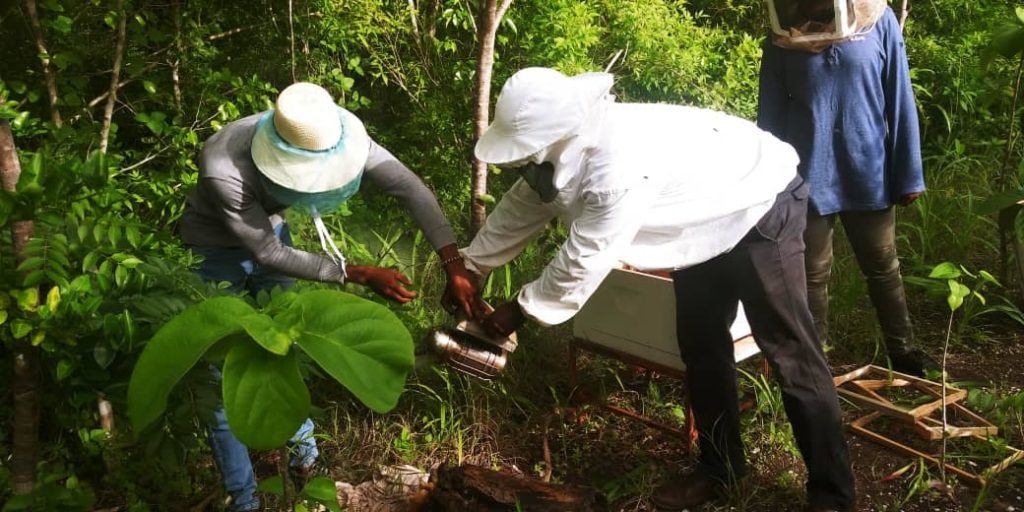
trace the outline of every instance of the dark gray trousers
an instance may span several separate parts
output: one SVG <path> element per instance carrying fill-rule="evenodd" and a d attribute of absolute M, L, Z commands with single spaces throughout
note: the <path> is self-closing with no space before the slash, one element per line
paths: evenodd
<path fill-rule="evenodd" d="M 738 302 L 743 301 L 745 312 L 759 347 L 772 366 L 781 387 L 784 406 L 809 474 L 807 489 L 809 504 L 850 511 L 854 502 L 854 483 L 847 446 L 843 433 L 838 398 L 808 307 L 805 276 L 803 232 L 806 224 L 807 188 L 799 177 L 778 198 L 772 208 L 733 250 L 699 265 L 674 272 L 678 339 L 687 369 L 687 381 L 699 438 L 701 472 L 723 481 L 731 481 L 747 472 L 740 432 L 737 379 L 730 326 L 736 314 Z"/>
<path fill-rule="evenodd" d="M 827 340 L 828 324 L 828 288 L 833 258 L 833 233 L 837 217 L 841 221 L 862 273 L 866 280 L 870 297 L 878 318 L 888 352 L 893 355 L 909 352 L 913 341 L 912 327 L 896 250 L 894 208 L 877 211 L 852 211 L 822 216 L 811 210 L 808 214 L 804 238 L 806 246 L 806 264 L 809 303 L 819 338 L 823 341 Z"/>

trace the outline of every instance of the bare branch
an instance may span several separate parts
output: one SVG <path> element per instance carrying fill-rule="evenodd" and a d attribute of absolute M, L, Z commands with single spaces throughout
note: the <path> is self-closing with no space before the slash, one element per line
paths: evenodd
<path fill-rule="evenodd" d="M 246 27 L 239 27 L 226 31 L 208 36 L 207 39 L 209 41 L 213 41 L 234 35 L 244 31 L 252 29 L 257 27 L 260 25 L 253 25 Z"/>
<path fill-rule="evenodd" d="M 502 3 L 498 7 L 496 11 L 494 24 L 496 31 L 498 25 L 509 8 L 513 0 L 502 0 Z"/>
<path fill-rule="evenodd" d="M 180 65 L 184 52 L 181 33 L 182 22 L 181 5 L 183 0 L 177 0 L 174 5 L 173 13 L 175 30 L 174 43 L 176 54 L 170 62 L 172 80 L 176 111 L 180 114 L 182 111 L 182 95 L 179 72 Z"/>
<path fill-rule="evenodd" d="M 44 78 L 47 89 L 51 116 L 51 120 L 55 127 L 61 127 L 63 123 L 57 104 L 58 97 L 55 75 L 49 54 L 44 41 L 42 29 L 39 19 L 35 0 L 25 0 L 26 8 L 32 29 L 32 31 L 39 54 L 42 65 Z"/>
<path fill-rule="evenodd" d="M 117 94 L 119 87 L 120 72 L 122 64 L 125 48 L 127 13 L 124 8 L 124 0 L 117 0 L 117 10 L 120 17 L 117 28 L 117 41 L 115 47 L 114 61 L 111 76 L 111 84 L 104 112 L 103 122 L 100 135 L 99 151 L 104 154 L 107 152 L 113 112 L 117 99 Z"/>
<path fill-rule="evenodd" d="M 288 19 L 289 23 L 290 45 L 291 73 L 293 82 L 297 81 L 296 71 L 295 50 L 294 22 L 293 17 L 293 0 L 288 0 Z"/>

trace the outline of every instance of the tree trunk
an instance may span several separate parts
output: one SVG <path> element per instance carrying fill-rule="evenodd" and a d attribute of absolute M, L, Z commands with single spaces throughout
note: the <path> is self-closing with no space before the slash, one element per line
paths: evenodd
<path fill-rule="evenodd" d="M 899 24 L 902 30 L 905 26 L 906 20 L 909 14 L 909 0 L 902 0 L 899 18 Z"/>
<path fill-rule="evenodd" d="M 594 512 L 608 510 L 604 498 L 592 489 L 545 483 L 533 478 L 489 470 L 481 467 L 468 465 L 452 468 L 444 465 L 437 469 L 436 484 L 424 509 L 427 512 L 450 512 L 471 510 L 481 512 L 511 512 L 521 510 L 536 512 Z"/>
<path fill-rule="evenodd" d="M 35 0 L 25 0 L 26 9 L 29 19 L 35 41 L 42 64 L 45 83 L 47 88 L 51 117 L 51 122 L 58 128 L 62 127 L 62 119 L 57 105 L 58 97 L 55 72 L 52 65 L 50 57 L 45 45 L 42 29 L 39 19 Z"/>
<path fill-rule="evenodd" d="M 476 102 L 474 140 L 479 140 L 489 124 L 489 118 L 491 79 L 494 60 L 494 48 L 496 32 L 501 19 L 511 4 L 511 0 L 501 0 L 500 7 L 497 0 L 481 0 L 480 7 L 478 36 L 480 40 L 476 78 Z M 486 206 L 483 199 L 487 192 L 487 164 L 478 160 L 474 156 L 471 184 L 471 199 L 470 228 L 471 234 L 475 234 L 484 224 L 486 217 Z"/>
<path fill-rule="evenodd" d="M 105 154 L 107 152 L 114 108 L 116 104 L 117 94 L 121 67 L 125 50 L 125 38 L 127 13 L 124 8 L 124 0 L 118 0 L 116 9 L 120 17 L 117 29 L 117 35 L 109 94 L 106 103 L 100 137 L 99 148 L 100 152 Z"/>
<path fill-rule="evenodd" d="M 175 2 L 173 12 L 175 32 L 175 47 L 176 53 L 171 64 L 171 70 L 173 89 L 176 110 L 180 115 L 182 112 L 182 95 L 180 81 L 180 64 L 184 53 L 182 39 L 182 17 L 181 8 L 184 0 L 179 0 Z"/>
<path fill-rule="evenodd" d="M 35 469 L 39 419 L 38 363 L 39 359 L 38 349 L 25 340 L 17 340 L 13 346 L 14 380 L 12 387 L 14 399 L 13 442 L 13 460 L 11 466 L 14 495 L 28 495 L 34 490 Z M 21 170 L 15 145 L 8 121 L 0 119 L 0 180 L 4 190 L 11 191 L 15 189 Z M 32 221 L 15 221 L 10 224 L 15 258 L 18 263 L 24 260 L 23 250 L 33 231 Z"/>

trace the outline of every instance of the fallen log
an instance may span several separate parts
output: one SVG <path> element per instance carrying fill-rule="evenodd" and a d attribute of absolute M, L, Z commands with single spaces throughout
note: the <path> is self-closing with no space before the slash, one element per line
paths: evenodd
<path fill-rule="evenodd" d="M 455 467 L 443 465 L 436 470 L 436 476 L 432 479 L 436 484 L 424 508 L 423 512 L 461 512 L 465 511 L 492 512 L 522 511 L 539 512 L 598 512 L 608 510 L 604 498 L 596 490 L 589 488 L 545 483 L 541 480 L 520 475 L 489 470 L 478 466 L 466 465 Z"/>

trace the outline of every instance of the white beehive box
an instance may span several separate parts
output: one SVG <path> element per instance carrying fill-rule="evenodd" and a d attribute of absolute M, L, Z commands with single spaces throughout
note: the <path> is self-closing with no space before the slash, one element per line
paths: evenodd
<path fill-rule="evenodd" d="M 686 370 L 680 355 L 676 334 L 675 296 L 671 279 L 623 269 L 614 269 L 608 276 L 574 319 L 574 336 L 598 345 L 673 369 Z M 735 343 L 735 357 L 738 362 L 758 353 L 759 349 L 753 339 L 741 305 L 731 330 Z"/>

